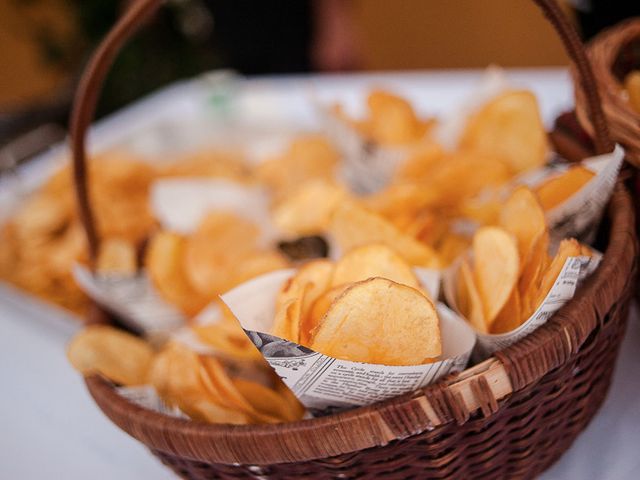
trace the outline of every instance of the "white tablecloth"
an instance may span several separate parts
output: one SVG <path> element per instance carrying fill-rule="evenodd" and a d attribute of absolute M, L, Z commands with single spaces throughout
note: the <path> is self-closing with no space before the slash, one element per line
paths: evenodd
<path fill-rule="evenodd" d="M 54 309 L 35 304 L 11 288 L 0 287 L 0 479 L 17 479 L 64 478 L 69 479 L 169 479 L 175 477 L 138 443 L 109 422 L 93 403 L 80 377 L 67 363 L 64 352 L 65 344 L 78 326 L 66 315 Z M 640 330 L 638 311 L 634 308 L 608 399 L 599 414 L 566 455 L 541 478 L 548 480 L 624 480 L 637 478 L 640 470 L 640 382 L 637 374 L 640 370 Z M 269 93 L 262 96 L 263 106 L 274 100 L 272 93 L 287 97 L 289 113 L 301 117 L 300 123 L 312 126 L 311 114 L 305 107 L 310 83 L 319 94 L 357 102 L 362 88 L 370 84 L 400 86 L 414 95 L 423 110 L 441 112 L 463 96 L 481 74 L 476 71 L 458 71 L 348 77 L 330 76 L 322 80 L 291 77 L 280 79 L 264 79 L 251 82 L 252 88 Z M 190 84 L 171 89 L 104 122 L 94 131 L 93 145 L 97 147 L 120 143 L 123 139 L 122 124 L 128 123 L 127 133 L 143 128 L 152 111 L 155 119 L 175 116 L 176 110 L 191 108 L 179 99 L 189 93 Z M 533 88 L 541 102 L 544 117 L 547 122 L 572 103 L 570 86 L 566 72 L 559 70 L 512 71 L 514 82 Z M 57 151 L 34 163 L 25 174 L 25 183 L 29 185 L 31 176 L 38 177 L 55 155 Z"/>

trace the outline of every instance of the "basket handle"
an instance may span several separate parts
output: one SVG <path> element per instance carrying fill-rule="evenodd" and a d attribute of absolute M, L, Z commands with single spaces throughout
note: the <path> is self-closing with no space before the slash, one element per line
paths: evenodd
<path fill-rule="evenodd" d="M 93 269 L 98 252 L 99 239 L 94 216 L 89 200 L 86 159 L 86 134 L 94 115 L 99 94 L 105 77 L 117 54 L 125 43 L 162 4 L 162 0 L 135 0 L 113 27 L 95 51 L 83 73 L 74 100 L 70 123 L 70 131 L 73 160 L 75 187 L 80 220 L 86 232 L 90 265 Z M 589 116 L 594 126 L 595 137 L 594 142 L 597 153 L 606 153 L 614 149 L 602 109 L 596 82 L 582 43 L 576 31 L 562 11 L 555 0 L 533 0 L 539 7 L 555 29 L 562 41 L 565 49 L 575 66 L 581 87 L 586 96 Z"/>

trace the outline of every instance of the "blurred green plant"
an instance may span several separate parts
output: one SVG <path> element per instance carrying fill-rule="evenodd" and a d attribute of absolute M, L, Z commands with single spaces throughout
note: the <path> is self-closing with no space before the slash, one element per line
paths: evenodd
<path fill-rule="evenodd" d="M 102 116 L 127 104 L 145 94 L 171 82 L 192 76 L 217 67 L 219 63 L 211 36 L 213 20 L 199 0 L 183 0 L 166 3 L 156 15 L 122 51 L 116 60 L 106 80 L 98 108 L 97 116 Z M 112 0 L 70 0 L 75 12 L 77 24 L 85 46 L 83 58 L 79 61 L 79 66 L 84 64 L 90 53 L 113 25 L 128 2 L 119 2 Z"/>

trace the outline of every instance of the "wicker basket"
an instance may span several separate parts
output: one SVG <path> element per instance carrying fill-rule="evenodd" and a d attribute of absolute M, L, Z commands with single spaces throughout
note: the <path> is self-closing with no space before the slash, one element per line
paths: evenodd
<path fill-rule="evenodd" d="M 612 196 L 597 247 L 606 253 L 599 268 L 580 289 L 575 298 L 534 333 L 478 365 L 421 390 L 391 400 L 321 418 L 285 424 L 250 426 L 212 425 L 169 417 L 137 406 L 122 398 L 105 378 L 94 376 L 85 381 L 96 403 L 115 424 L 140 441 L 179 475 L 193 479 L 273 478 L 278 479 L 323 478 L 398 478 L 481 479 L 533 478 L 556 461 L 591 420 L 606 396 L 626 321 L 635 271 L 636 245 L 633 210 L 628 195 L 620 183 Z M 110 64 L 122 44 L 157 6 L 159 0 L 140 0 L 132 6 L 96 52 L 80 84 L 72 118 L 72 138 L 76 185 L 80 216 L 87 233 L 92 259 L 97 251 L 98 242 L 87 193 L 84 137 L 92 117 L 100 86 Z M 553 0 L 535 0 L 559 32 L 586 85 L 593 87 L 593 79 L 579 40 Z M 591 117 L 596 119 L 594 143 L 599 153 L 612 150 L 596 90 L 588 87 Z"/>
<path fill-rule="evenodd" d="M 640 69 L 640 18 L 634 18 L 607 30 L 596 37 L 589 45 L 587 49 L 587 54 L 591 62 L 602 100 L 602 107 L 609 125 L 612 139 L 625 147 L 627 161 L 633 164 L 636 168 L 640 168 L 640 113 L 633 110 L 623 95 L 622 82 L 627 73 L 635 69 Z M 576 87 L 576 112 L 582 126 L 589 132 L 593 132 L 593 126 L 589 118 L 584 89 Z M 574 80 L 578 75 L 574 70 Z"/>

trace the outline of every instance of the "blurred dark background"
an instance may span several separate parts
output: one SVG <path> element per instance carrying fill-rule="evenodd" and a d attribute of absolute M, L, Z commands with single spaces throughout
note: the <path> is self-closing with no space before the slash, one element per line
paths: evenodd
<path fill-rule="evenodd" d="M 248 75 L 322 71 L 382 70 L 481 67 L 494 63 L 506 66 L 550 66 L 566 64 L 566 58 L 554 33 L 530 0 L 405 0 L 398 2 L 383 0 L 175 0 L 168 2 L 118 58 L 107 80 L 98 110 L 99 118 L 166 84 L 216 68 L 227 67 Z M 74 87 L 88 55 L 132 0 L 0 0 L 0 162 L 10 163 L 47 143 L 63 137 Z M 613 0 L 574 0 L 562 4 L 587 40 L 603 28 L 629 16 L 640 15 L 640 2 Z M 6 146 L 13 140 L 10 156 Z"/>

